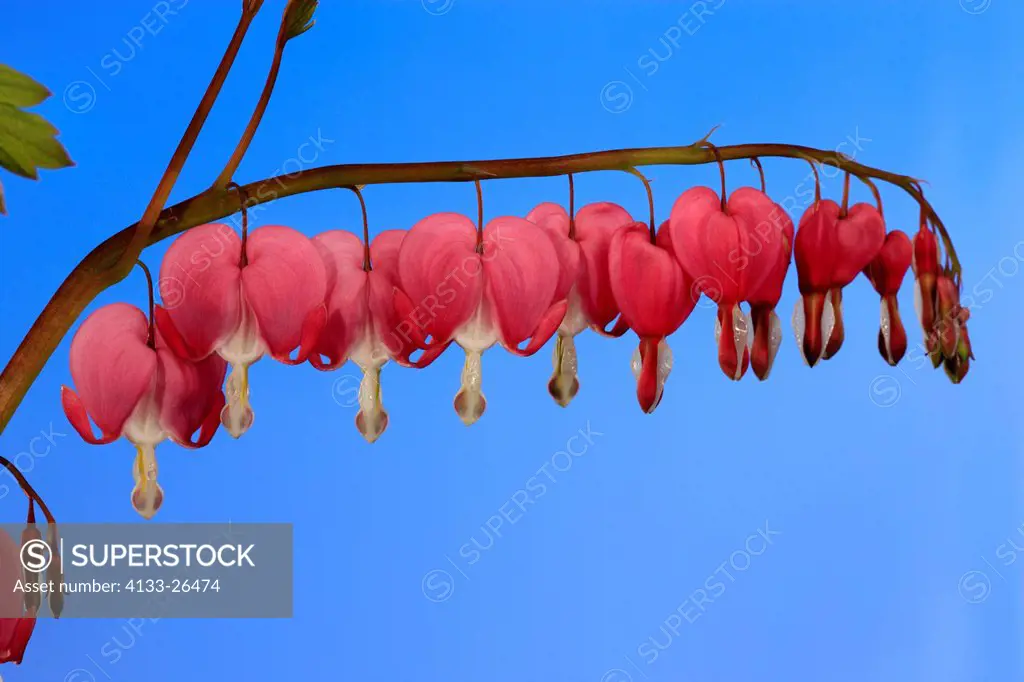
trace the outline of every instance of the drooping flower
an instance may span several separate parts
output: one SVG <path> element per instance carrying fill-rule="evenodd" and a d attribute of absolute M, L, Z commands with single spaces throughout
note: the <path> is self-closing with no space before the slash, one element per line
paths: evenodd
<path fill-rule="evenodd" d="M 739 303 L 772 296 L 774 291 L 762 290 L 770 276 L 777 276 L 780 263 L 788 260 L 789 242 L 785 234 L 784 212 L 763 192 L 751 187 L 741 187 L 726 198 L 725 171 L 719 155 L 722 184 L 721 196 L 708 187 L 694 187 L 684 192 L 674 203 L 668 227 L 674 254 L 684 271 L 692 277 L 700 291 L 718 304 L 715 332 L 720 368 L 730 379 L 740 380 L 750 363 L 750 349 L 753 344 L 751 320 L 740 307 Z M 781 279 L 777 284 L 781 294 Z"/>
<path fill-rule="evenodd" d="M 630 365 L 637 380 L 637 396 L 641 409 L 646 413 L 652 413 L 660 403 L 673 362 L 671 349 L 666 339 L 682 325 L 695 307 L 697 298 L 693 293 L 693 280 L 675 258 L 668 221 L 663 222 L 656 232 L 653 227 L 655 218 L 653 196 L 648 180 L 637 172 L 647 191 L 650 209 L 650 225 L 634 222 L 619 228 L 613 237 L 609 251 L 609 279 L 623 321 L 640 339 Z"/>
<path fill-rule="evenodd" d="M 453 213 L 441 213 L 426 217 L 408 230 L 397 258 L 401 287 L 395 290 L 396 311 L 402 319 L 417 321 L 413 338 L 424 350 L 443 348 L 455 341 L 466 353 L 460 388 L 454 400 L 455 411 L 467 426 L 477 422 L 487 406 L 482 389 L 482 353 L 496 344 L 519 356 L 531 356 L 549 340 L 561 323 L 567 307 L 565 299 L 552 303 L 559 277 L 559 264 L 551 240 L 533 222 L 517 217 L 500 217 L 476 226 L 468 217 Z M 529 338 L 526 348 L 518 347 Z"/>
<path fill-rule="evenodd" d="M 763 283 L 748 295 L 753 332 L 753 341 L 750 347 L 750 362 L 755 375 L 762 381 L 768 378 L 782 340 L 782 323 L 775 310 L 781 297 L 784 283 L 792 259 L 794 238 L 794 228 L 792 220 L 781 206 L 777 206 L 771 217 L 772 224 L 781 224 L 782 242 L 777 263 Z"/>
<path fill-rule="evenodd" d="M 23 591 L 16 589 L 16 585 L 23 578 L 19 547 L 12 536 L 5 529 L 0 529 L 0 664 L 7 663 L 21 664 L 29 641 L 34 631 L 38 609 L 24 609 Z"/>
<path fill-rule="evenodd" d="M 559 405 L 566 407 L 578 392 L 577 359 L 574 338 L 588 327 L 605 336 L 619 336 L 628 329 L 624 324 L 608 332 L 607 327 L 620 313 L 608 277 L 608 259 L 611 240 L 617 229 L 634 221 L 623 207 L 609 202 L 594 203 L 582 207 L 573 220 L 560 205 L 547 202 L 535 207 L 526 217 L 544 230 L 553 241 L 559 261 L 559 279 L 553 298 L 554 302 L 567 301 L 567 311 L 558 331 L 553 356 L 553 374 L 548 385 L 549 392 Z"/>
<path fill-rule="evenodd" d="M 320 370 L 334 370 L 350 359 L 364 372 L 358 394 L 360 408 L 355 419 L 358 431 L 370 442 L 374 442 L 387 427 L 389 418 L 383 406 L 380 379 L 382 368 L 392 358 L 407 366 L 414 365 L 407 358 L 416 350 L 411 337 L 402 330 L 402 321 L 394 310 L 394 290 L 398 283 L 398 254 L 406 232 L 402 230 L 389 230 L 379 233 L 368 246 L 354 234 L 343 230 L 333 230 L 318 235 L 312 239 L 325 264 L 327 279 L 327 321 L 309 357 L 309 363 Z M 443 351 L 443 347 L 426 351 L 420 361 L 424 367 Z"/>
<path fill-rule="evenodd" d="M 157 481 L 156 445 L 168 439 L 187 448 L 202 447 L 209 443 L 217 428 L 225 399 L 221 388 L 226 370 L 225 361 L 213 355 L 195 363 L 174 353 L 159 328 L 154 328 L 141 310 L 128 304 L 116 303 L 98 309 L 84 321 L 72 340 L 70 352 L 70 369 L 75 388 L 62 387 L 62 405 L 69 422 L 84 440 L 91 444 L 108 444 L 123 436 L 135 446 L 137 452 L 133 472 L 135 483 L 131 496 L 132 505 L 141 516 L 151 518 L 160 508 L 165 494 Z M 100 431 L 100 437 L 93 436 L 90 416 Z M 200 434 L 193 442 L 192 437 L 197 430 Z"/>
<path fill-rule="evenodd" d="M 910 267 L 913 255 L 913 247 L 910 239 L 903 231 L 895 230 L 888 233 L 883 246 L 873 261 L 865 268 L 864 273 L 881 298 L 880 327 L 878 337 L 878 346 L 880 354 L 892 366 L 896 366 L 905 354 L 907 347 L 907 335 L 899 313 L 897 295 L 906 273 Z"/>
<path fill-rule="evenodd" d="M 925 338 L 925 349 L 932 362 L 934 367 L 938 367 L 942 360 L 942 354 L 939 349 L 934 331 L 938 317 L 938 307 L 937 284 L 940 272 L 938 243 L 935 234 L 928 228 L 922 206 L 921 225 L 913 240 L 913 250 L 912 265 L 915 277 L 914 294 L 915 309 Z"/>
<path fill-rule="evenodd" d="M 161 266 L 160 281 L 166 302 L 168 282 L 176 283 L 176 300 L 158 313 L 158 325 L 168 343 L 181 355 L 197 361 L 216 352 L 232 366 L 226 389 L 228 402 L 220 419 L 231 436 L 238 438 L 253 424 L 254 414 L 249 404 L 248 368 L 266 354 L 287 365 L 305 362 L 325 322 L 326 275 L 323 261 L 309 238 L 285 226 L 264 226 L 247 235 L 244 212 L 242 239 L 226 224 L 209 224 L 188 230 L 169 247 Z M 298 347 L 296 359 L 288 357 Z"/>
<path fill-rule="evenodd" d="M 871 184 L 878 207 L 861 202 L 847 209 L 849 177 L 847 173 L 842 207 L 834 201 L 821 199 L 816 167 L 812 164 L 816 179 L 815 200 L 800 219 L 795 238 L 794 252 L 801 296 L 794 310 L 793 328 L 805 362 L 812 367 L 821 359 L 828 359 L 837 353 L 844 339 L 841 302 L 843 289 L 874 259 L 885 241 L 885 227 L 878 190 Z"/>
<path fill-rule="evenodd" d="M 938 350 L 942 358 L 944 371 L 954 384 L 960 383 L 966 375 L 973 355 L 966 324 L 971 312 L 960 305 L 959 287 L 951 272 L 947 269 L 940 273 L 936 281 L 937 315 L 933 333 Z"/>

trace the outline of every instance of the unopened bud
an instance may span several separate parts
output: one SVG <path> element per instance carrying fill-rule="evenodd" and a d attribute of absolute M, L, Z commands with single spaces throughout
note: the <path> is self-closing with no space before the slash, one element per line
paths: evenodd
<path fill-rule="evenodd" d="M 41 604 L 41 593 L 27 588 L 24 593 L 24 602 L 26 610 L 31 613 L 37 612 Z M 24 529 L 22 535 L 22 548 L 32 541 L 41 541 L 41 534 L 37 527 L 33 524 L 29 524 Z M 31 571 L 23 565 L 24 582 L 26 586 L 38 583 L 41 577 L 38 572 Z"/>
<path fill-rule="evenodd" d="M 46 577 L 51 587 L 47 597 L 51 612 L 54 618 L 59 618 L 62 612 L 64 604 L 64 598 L 61 586 L 63 582 L 62 561 L 59 553 L 60 541 L 56 524 L 49 524 L 48 529 L 48 541 L 52 554 L 52 560 L 47 570 Z"/>

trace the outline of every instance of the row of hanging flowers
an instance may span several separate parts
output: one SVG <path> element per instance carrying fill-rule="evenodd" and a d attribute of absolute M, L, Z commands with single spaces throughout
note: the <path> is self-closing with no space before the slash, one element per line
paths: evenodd
<path fill-rule="evenodd" d="M 632 360 L 640 408 L 649 414 L 659 405 L 673 361 L 667 340 L 686 320 L 702 295 L 717 304 L 715 335 L 719 366 L 728 378 L 739 381 L 750 368 L 761 381 L 768 378 L 784 333 L 776 310 L 791 261 L 795 259 L 800 295 L 791 319 L 799 351 L 809 367 L 835 356 L 843 344 L 842 290 L 863 273 L 882 300 L 877 344 L 884 361 L 896 366 L 908 344 L 896 299 L 907 270 L 914 268 L 916 307 L 930 358 L 957 384 L 966 375 L 972 356 L 966 325 L 968 314 L 959 304 L 959 278 L 948 261 L 940 265 L 940 245 L 922 202 L 921 224 L 913 238 L 896 229 L 887 233 L 879 189 L 866 177 L 876 202 L 849 205 L 849 172 L 840 203 L 822 198 L 816 170 L 815 200 L 795 226 L 785 211 L 768 196 L 760 163 L 761 188 L 742 187 L 727 195 L 725 167 L 716 147 L 709 143 L 721 170 L 721 193 L 707 187 L 692 187 L 675 200 L 668 219 L 657 226 L 650 183 L 640 174 L 650 203 L 649 223 L 637 221 L 617 203 L 597 202 L 574 210 L 571 174 L 569 208 L 543 202 L 523 217 L 484 218 L 481 185 L 477 180 L 478 220 L 454 213 L 431 214 L 407 230 L 387 230 L 370 241 L 365 202 L 356 187 L 363 213 L 363 238 L 335 229 L 310 238 L 285 226 L 265 226 L 248 233 L 245 195 L 236 184 L 242 206 L 241 236 L 225 224 L 206 224 L 182 234 L 165 253 L 159 282 L 177 284 L 172 296 L 163 291 L 164 306 L 155 305 L 149 269 L 150 315 L 121 302 L 97 309 L 81 325 L 70 346 L 70 368 L 76 389 L 62 388 L 63 409 L 74 428 L 90 444 L 108 444 L 123 436 L 137 448 L 131 502 L 140 515 L 151 519 L 163 502 L 154 447 L 168 439 L 190 449 L 207 445 L 221 424 L 236 439 L 250 429 L 255 415 L 249 403 L 249 367 L 265 356 L 290 365 L 308 362 L 318 370 L 333 371 L 350 360 L 363 370 L 356 427 L 370 443 L 389 425 L 381 399 L 380 370 L 391 359 L 403 367 L 425 368 L 454 343 L 466 354 L 454 410 L 467 426 L 478 420 L 487 408 L 482 386 L 482 354 L 497 344 L 518 356 L 531 356 L 554 336 L 554 372 L 547 389 L 558 404 L 566 407 L 579 390 L 574 337 L 588 329 L 613 338 L 631 330 L 640 340 Z"/>

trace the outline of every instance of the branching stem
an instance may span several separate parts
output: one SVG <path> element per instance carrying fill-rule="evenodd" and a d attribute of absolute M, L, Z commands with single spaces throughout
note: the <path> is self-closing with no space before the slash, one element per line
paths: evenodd
<path fill-rule="evenodd" d="M 127 276 L 141 252 L 148 245 L 150 236 L 192 149 L 220 92 L 247 32 L 262 4 L 262 0 L 244 3 L 240 18 L 230 42 L 200 103 L 178 145 L 142 217 L 135 227 L 133 238 L 123 253 L 117 271 L 121 279 Z M 0 419 L 0 431 L 5 423 Z"/>

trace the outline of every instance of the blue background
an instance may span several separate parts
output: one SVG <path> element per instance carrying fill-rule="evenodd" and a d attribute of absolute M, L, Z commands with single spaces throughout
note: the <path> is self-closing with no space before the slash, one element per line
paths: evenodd
<path fill-rule="evenodd" d="M 899 369 L 888 368 L 877 352 L 878 300 L 864 278 L 846 290 L 847 343 L 837 358 L 809 371 L 800 361 L 788 326 L 797 291 L 792 273 L 779 309 L 787 334 L 771 380 L 728 382 L 715 362 L 712 309 L 700 306 L 671 341 L 677 361 L 664 400 L 653 417 L 639 412 L 629 361 L 636 339 L 579 338 L 582 393 L 563 411 L 546 394 L 551 346 L 526 361 L 497 350 L 485 354 L 486 415 L 468 430 L 451 410 L 462 359 L 456 349 L 419 374 L 389 365 L 383 381 L 392 426 L 376 445 L 366 445 L 353 426 L 354 367 L 328 374 L 261 361 L 251 373 L 256 426 L 237 443 L 221 432 L 205 451 L 158 448 L 167 500 L 158 521 L 292 521 L 295 525 L 295 617 L 289 621 L 148 621 L 135 634 L 127 621 L 40 621 L 22 667 L 3 666 L 7 681 L 286 679 L 435 680 L 1010 680 L 1023 675 L 1020 581 L 1024 565 L 1008 542 L 1024 547 L 1018 341 L 1024 242 L 1019 226 L 1023 46 L 1017 34 L 1024 8 L 1007 0 L 872 0 L 858 3 L 764 2 L 373 2 L 323 3 L 315 29 L 289 45 L 275 95 L 237 179 L 245 182 L 311 165 L 535 156 L 693 142 L 717 123 L 716 143 L 789 142 L 842 150 L 871 165 L 921 177 L 962 254 L 976 360 L 964 385 L 954 387 L 913 349 Z M 172 0 L 155 6 L 148 2 L 64 3 L 42 12 L 30 3 L 9 3 L 0 20 L 0 60 L 39 79 L 55 93 L 38 111 L 54 122 L 77 165 L 32 183 L 3 174 L 11 216 L 0 222 L 0 356 L 7 359 L 61 280 L 95 244 L 139 218 L 231 35 L 239 3 Z M 69 382 L 67 335 L 0 441 L 64 522 L 140 522 L 128 504 L 132 450 L 125 441 L 99 449 L 80 442 L 61 412 L 58 387 Z M 230 155 L 262 87 L 283 2 L 268 0 L 171 199 L 176 202 L 208 187 Z M 471 184 L 370 187 L 365 192 L 374 229 L 406 228 L 432 211 L 476 211 Z M 311 235 L 330 228 L 358 228 L 358 204 L 348 192 L 329 191 L 280 201 L 252 212 L 253 225 L 284 222 Z M 566 199 L 564 178 L 487 182 L 486 215 L 524 214 L 539 201 Z M 624 172 L 578 177 L 577 204 L 610 199 L 645 217 L 643 186 Z M 660 220 L 687 186 L 718 182 L 714 166 L 651 169 Z M 768 190 L 778 202 L 795 196 L 798 215 L 808 201 L 805 163 L 768 159 Z M 916 230 L 917 208 L 901 191 L 884 188 L 889 227 Z M 546 465 L 556 479 L 522 514 L 507 501 Z M 136 272 L 89 307 L 122 300 L 145 305 L 144 279 Z M 598 434 L 568 469 L 560 452 L 587 425 Z M 3 519 L 19 522 L 24 503 L 5 474 Z M 920 343 L 909 278 L 900 300 L 912 344 Z M 760 556 L 744 555 L 747 539 L 766 527 L 777 534 Z M 745 162 L 729 165 L 730 188 L 757 181 Z M 689 596 L 719 580 L 726 586 L 698 610 Z M 513 514 L 489 540 L 486 524 L 503 508 Z M 155 269 L 167 245 L 161 243 L 144 254 Z M 825 194 L 838 196 L 842 178 L 825 178 Z M 31 439 L 53 429 L 53 444 Z"/>

